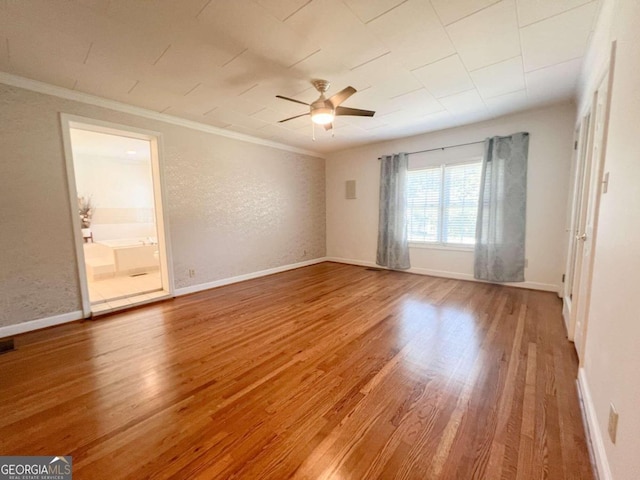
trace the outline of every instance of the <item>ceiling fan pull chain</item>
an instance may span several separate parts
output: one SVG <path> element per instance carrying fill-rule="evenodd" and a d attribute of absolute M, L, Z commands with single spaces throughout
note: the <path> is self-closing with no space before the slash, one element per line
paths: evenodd
<path fill-rule="evenodd" d="M 313 141 L 317 140 L 315 138 L 315 124 L 316 123 L 312 122 L 312 139 Z"/>

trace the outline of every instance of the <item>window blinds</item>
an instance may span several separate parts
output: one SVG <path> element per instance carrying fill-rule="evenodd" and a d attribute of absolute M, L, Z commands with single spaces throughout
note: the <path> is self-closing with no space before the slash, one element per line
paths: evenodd
<path fill-rule="evenodd" d="M 409 171 L 408 186 L 409 208 L 409 218 L 408 225 L 410 242 L 418 242 L 460 245 L 473 245 L 475 241 L 475 230 L 481 171 L 481 161 L 463 164 L 444 165 Z"/>

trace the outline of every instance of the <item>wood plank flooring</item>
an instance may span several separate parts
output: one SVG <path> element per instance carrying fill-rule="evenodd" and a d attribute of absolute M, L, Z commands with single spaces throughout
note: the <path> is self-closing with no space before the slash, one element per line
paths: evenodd
<path fill-rule="evenodd" d="M 17 337 L 17 350 L 0 356 L 0 455 L 73 455 L 74 479 L 423 479 L 593 479 L 575 384 L 577 364 L 572 345 L 566 340 L 561 319 L 561 303 L 555 294 L 328 263 L 324 263 L 196 294 L 93 321 L 71 324 Z"/>

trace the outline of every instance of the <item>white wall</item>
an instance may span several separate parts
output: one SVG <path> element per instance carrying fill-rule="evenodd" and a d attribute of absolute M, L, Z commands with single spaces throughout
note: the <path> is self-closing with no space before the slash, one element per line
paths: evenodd
<path fill-rule="evenodd" d="M 561 104 L 466 126 L 361 147 L 330 154 L 327 159 L 327 186 L 326 190 L 327 220 L 327 255 L 333 258 L 363 263 L 375 263 L 378 217 L 379 163 L 377 159 L 380 155 L 403 151 L 414 151 L 483 140 L 487 137 L 526 131 L 530 133 L 528 173 L 526 255 L 529 267 L 525 270 L 526 286 L 559 292 L 563 272 L 567 198 L 575 116 L 575 107 L 571 104 Z M 411 248 L 412 271 L 466 279 L 473 279 L 473 252 L 424 248 Z M 345 200 L 345 184 L 346 180 L 356 180 L 358 199 Z"/>
<path fill-rule="evenodd" d="M 583 368 L 581 375 L 582 385 L 591 401 L 588 407 L 593 413 L 591 428 L 593 440 L 601 455 L 601 478 L 620 480 L 636 480 L 640 478 L 640 307 L 637 300 L 640 290 L 640 23 L 640 2 L 636 0 L 607 1 L 603 7 L 604 12 L 614 12 L 602 22 L 591 46 L 593 57 L 604 58 L 609 54 L 610 40 L 617 39 L 617 51 L 613 82 L 608 141 L 605 156 L 605 169 L 610 175 L 608 192 L 602 196 L 595 250 L 592 291 Z M 612 401 L 619 413 L 618 435 L 616 445 L 610 441 L 607 432 L 609 405 Z M 587 86 L 580 103 L 584 104 L 591 96 L 594 85 L 592 79 L 603 73 L 593 71 L 582 82 Z"/>

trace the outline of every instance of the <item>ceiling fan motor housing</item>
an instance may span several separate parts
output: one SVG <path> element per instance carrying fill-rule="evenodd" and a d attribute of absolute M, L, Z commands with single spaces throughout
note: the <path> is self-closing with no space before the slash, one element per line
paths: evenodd
<path fill-rule="evenodd" d="M 330 85 L 330 82 L 326 80 L 318 79 L 316 79 L 311 82 L 314 87 L 322 94 L 329 90 Z"/>

